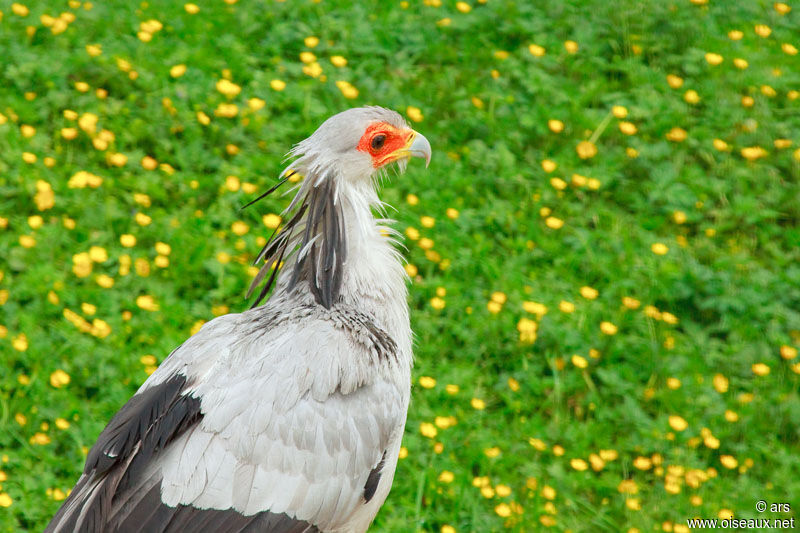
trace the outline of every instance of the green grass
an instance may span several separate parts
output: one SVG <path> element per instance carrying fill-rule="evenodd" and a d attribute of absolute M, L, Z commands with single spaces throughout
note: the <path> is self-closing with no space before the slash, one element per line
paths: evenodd
<path fill-rule="evenodd" d="M 769 2 L 642 2 L 490 0 L 463 14 L 453 2 L 437 7 L 416 1 L 351 6 L 345 1 L 204 3 L 194 16 L 175 2 L 96 2 L 94 7 L 30 1 L 27 17 L 0 0 L 0 325 L 0 531 L 41 530 L 81 471 L 85 453 L 109 418 L 146 378 L 147 354 L 160 361 L 200 322 L 226 310 L 244 311 L 249 264 L 267 232 L 261 215 L 280 212 L 286 201 L 276 198 L 239 212 L 239 207 L 276 181 L 285 152 L 331 114 L 355 105 L 378 104 L 405 112 L 414 105 L 425 117 L 413 125 L 431 141 L 435 156 L 427 172 L 417 163 L 387 184 L 381 196 L 397 209 L 398 229 L 417 228 L 422 239 L 406 241 L 408 261 L 417 268 L 409 299 L 417 341 L 412 404 L 394 488 L 372 529 L 379 531 L 539 531 L 685 531 L 686 517 L 715 517 L 729 509 L 738 518 L 796 516 L 800 489 L 800 362 L 791 356 L 800 336 L 800 62 L 783 43 L 798 46 L 799 7 L 784 15 Z M 324 79 L 305 75 L 299 55 L 307 50 L 316 54 Z M 68 183 L 81 170 L 103 178 L 98 188 L 71 188 Z M 756 513 L 755 501 L 794 503 L 792 513 Z M 90 136 L 65 111 L 97 115 L 96 132 Z M 518 326 L 523 317 L 538 323 L 535 342 L 522 342 Z M 143 21 L 163 24 L 148 43 L 136 38 Z M 242 90 L 229 99 L 214 87 L 225 75 Z M 39 180 L 54 191 L 53 205 L 34 201 Z M 435 417 L 454 417 L 456 424 L 424 437 Z M 169 243 L 168 267 L 157 267 L 157 242 Z M 575 148 L 590 138 L 597 155 L 581 160 Z M 115 135 L 104 151 L 92 146 L 101 129 Z M 214 115 L 223 102 L 239 106 L 234 119 Z M 150 312 L 136 304 L 138 296 L 151 295 L 160 308 Z M 334 82 L 351 82 L 359 96 L 348 100 Z M 93 248 L 91 274 L 74 266 Z M 544 315 L 525 312 L 524 301 L 546 305 Z M 61 369 L 71 380 L 55 388 L 50 377 Z M 66 27 L 40 16 L 75 15 Z M 226 176 L 237 176 L 246 191 L 226 188 Z M 144 169 L 145 155 L 170 167 Z M 581 286 L 597 289 L 596 299 L 581 297 Z M 560 134 L 547 128 L 551 118 L 564 122 Z M 619 130 L 623 120 L 637 127 L 633 136 Z M 436 379 L 433 389 L 418 385 L 422 375 Z M 604 320 L 617 326 L 613 336 L 600 331 Z M 719 66 L 706 61 L 708 51 L 723 56 Z M 136 236 L 133 248 L 120 243 L 123 233 Z M 171 77 L 171 66 L 186 64 L 182 77 Z M 682 88 L 670 88 L 668 74 L 682 78 Z M 247 107 L 250 97 L 266 102 L 258 111 Z M 100 274 L 114 279 L 110 289 L 97 284 Z M 235 235 L 236 220 L 248 224 L 247 234 Z M 641 302 L 636 310 L 622 305 L 624 296 Z M 548 227 L 548 215 L 564 222 L 560 230 Z M 627 118 L 613 116 L 612 106 L 625 106 Z M 121 167 L 110 163 L 117 152 L 128 158 Z M 77 128 L 76 138 L 65 140 L 62 128 Z M 770 36 L 758 36 L 755 24 L 769 26 Z M 687 90 L 697 91 L 699 102 L 684 101 Z M 545 48 L 541 58 L 530 53 L 531 43 Z M 337 54 L 348 60 L 343 68 L 330 63 Z M 506 303 L 490 312 L 492 294 Z M 580 47 L 573 55 L 563 45 L 569 39 Z M 148 226 L 137 223 L 137 212 L 151 217 Z M 271 89 L 271 80 L 285 81 L 284 91 Z M 560 310 L 562 300 L 574 304 L 573 313 Z M 103 45 L 99 56 L 86 51 L 93 44 Z M 638 492 L 624 494 L 628 478 Z M 303 39 L 320 38 L 312 50 Z M 134 263 L 124 276 L 125 256 Z M 547 173 L 543 159 L 558 165 Z"/>

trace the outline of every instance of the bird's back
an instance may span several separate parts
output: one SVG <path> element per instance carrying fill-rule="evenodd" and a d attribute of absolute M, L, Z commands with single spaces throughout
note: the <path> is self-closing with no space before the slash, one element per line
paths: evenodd
<path fill-rule="evenodd" d="M 309 301 L 279 298 L 249 312 L 218 317 L 173 352 L 105 428 L 88 457 L 84 474 L 47 531 L 317 531 L 356 531 L 365 529 L 385 497 L 392 479 L 408 402 L 406 386 L 394 379 L 399 363 L 395 342 L 369 315 L 345 305 L 328 310 Z M 207 524 L 226 523 L 225 529 L 206 529 Z M 366 514 L 363 527 L 351 523 Z"/>

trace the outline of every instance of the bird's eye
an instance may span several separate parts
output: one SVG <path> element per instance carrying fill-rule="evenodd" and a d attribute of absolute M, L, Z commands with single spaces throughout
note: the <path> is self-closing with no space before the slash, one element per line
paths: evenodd
<path fill-rule="evenodd" d="M 384 145 L 386 139 L 386 135 L 380 134 L 373 137 L 371 141 L 371 148 L 376 151 L 381 149 Z"/>

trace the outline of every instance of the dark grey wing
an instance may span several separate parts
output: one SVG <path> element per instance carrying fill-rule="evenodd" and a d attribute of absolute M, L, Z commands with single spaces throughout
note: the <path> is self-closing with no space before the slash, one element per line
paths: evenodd
<path fill-rule="evenodd" d="M 183 394 L 187 379 L 185 375 L 175 374 L 165 381 L 143 390 L 132 397 L 114 416 L 101 433 L 96 443 L 88 454 L 83 474 L 67 499 L 47 527 L 47 532 L 103 531 L 114 509 L 114 500 L 127 491 L 140 476 L 152 457 L 201 418 L 199 399 Z"/>
<path fill-rule="evenodd" d="M 199 399 L 185 393 L 187 378 L 180 374 L 176 374 L 165 381 L 143 390 L 132 397 L 109 422 L 88 455 L 83 474 L 70 495 L 46 528 L 45 532 L 182 532 L 205 531 L 237 533 L 247 531 L 291 533 L 315 533 L 317 529 L 306 522 L 297 520 L 283 513 L 274 514 L 267 511 L 248 516 L 232 510 L 199 509 L 188 505 L 168 506 L 161 501 L 160 478 L 146 475 L 155 455 L 202 418 Z"/>

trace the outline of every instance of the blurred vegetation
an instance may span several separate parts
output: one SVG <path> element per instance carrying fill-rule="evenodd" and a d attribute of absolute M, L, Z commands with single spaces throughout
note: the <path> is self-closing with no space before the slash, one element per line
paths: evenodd
<path fill-rule="evenodd" d="M 392 493 L 373 527 L 377 531 L 685 531 L 688 517 L 788 517 L 797 514 L 757 514 L 755 501 L 796 503 L 800 487 L 800 358 L 800 73 L 797 8 L 773 2 L 670 1 L 446 2 L 435 0 L 384 3 L 211 1 L 207 3 L 42 1 L 23 4 L 0 0 L 0 352 L 0 531 L 41 530 L 80 473 L 86 452 L 106 422 L 174 347 L 215 314 L 243 311 L 254 256 L 286 202 L 277 197 L 240 212 L 239 208 L 275 182 L 287 150 L 333 113 L 355 105 L 377 104 L 401 111 L 433 144 L 434 158 L 427 172 L 416 163 L 386 184 L 382 197 L 397 209 L 398 230 L 405 231 L 417 360 L 407 434 Z"/>

